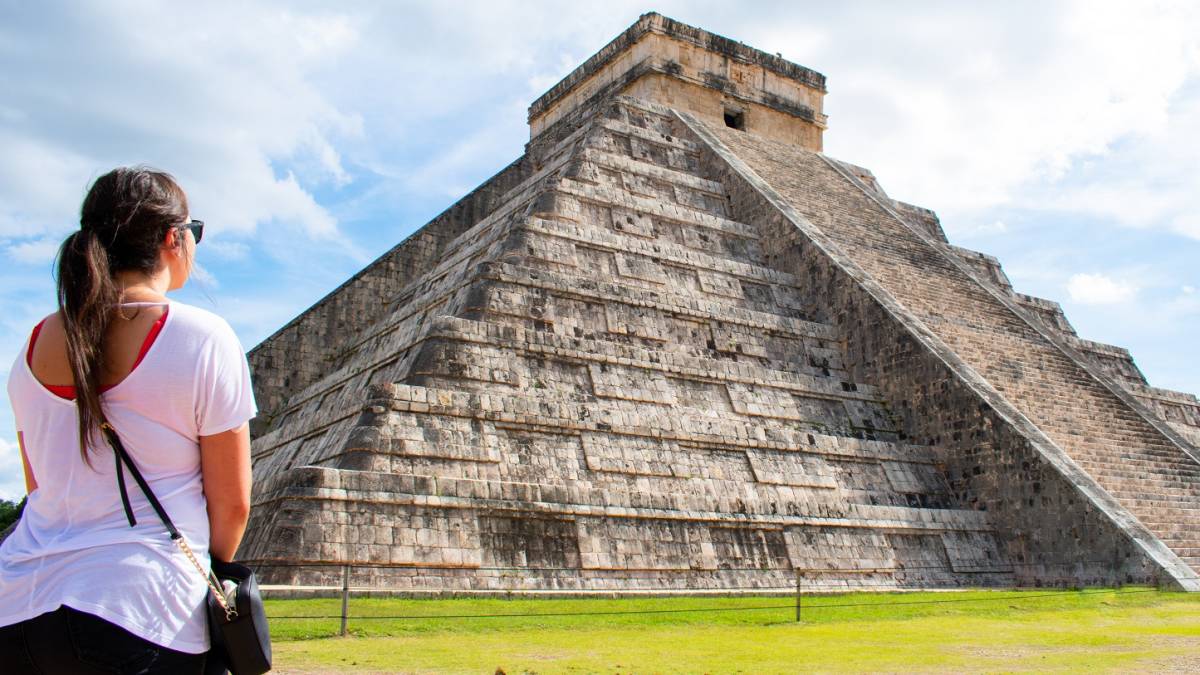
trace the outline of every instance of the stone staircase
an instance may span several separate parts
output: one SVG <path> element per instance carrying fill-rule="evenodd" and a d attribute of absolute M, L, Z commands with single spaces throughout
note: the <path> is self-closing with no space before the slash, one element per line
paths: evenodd
<path fill-rule="evenodd" d="M 558 588 L 584 590 L 787 588 L 801 572 L 813 588 L 1011 585 L 1013 562 L 1002 550 L 986 513 L 958 507 L 934 447 L 912 442 L 873 386 L 851 378 L 836 328 L 807 314 L 805 280 L 770 265 L 758 227 L 735 219 L 724 185 L 700 175 L 702 144 L 682 137 L 673 116 L 622 98 L 535 158 L 540 168 L 501 199 L 502 205 L 447 245 L 444 259 L 400 290 L 376 320 L 330 359 L 328 371 L 275 410 L 273 426 L 254 441 L 255 473 L 271 477 L 256 485 L 256 516 L 240 555 L 274 582 L 321 582 L 332 573 L 317 563 L 359 562 L 362 583 L 418 589 Z M 1112 569 L 1071 570 L 1099 584 Z"/>
<path fill-rule="evenodd" d="M 1023 314 L 1015 302 L 1007 302 L 973 275 L 948 246 L 908 225 L 888 204 L 841 165 L 818 154 L 729 129 L 708 127 L 710 133 L 815 226 L 837 249 L 854 262 L 1057 445 L 1078 466 L 1194 570 L 1200 569 L 1200 463 L 1191 450 L 1111 380 Z"/>
<path fill-rule="evenodd" d="M 1167 424 L 1169 429 L 1180 436 L 1176 440 L 1191 446 L 1191 455 L 1196 456 L 1200 451 L 1200 401 L 1194 395 L 1152 387 L 1135 363 L 1132 354 L 1125 348 L 1092 341 L 1079 337 L 1058 302 L 1019 293 L 1013 289 L 998 259 L 988 255 L 951 245 L 950 250 L 971 268 L 977 278 L 1014 300 L 1033 319 L 1070 346 L 1092 370 L 1128 392 L 1156 419 Z M 940 235 L 940 225 L 935 228 Z"/>

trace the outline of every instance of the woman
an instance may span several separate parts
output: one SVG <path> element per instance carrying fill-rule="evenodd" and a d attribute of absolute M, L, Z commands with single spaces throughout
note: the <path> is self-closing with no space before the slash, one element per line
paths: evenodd
<path fill-rule="evenodd" d="M 80 229 L 64 240 L 58 258 L 58 310 L 37 326 L 9 374 L 8 391 L 14 410 L 29 499 L 22 517 L 0 549 L 0 670 L 7 672 L 202 672 L 209 644 L 205 617 L 206 581 L 176 544 L 125 469 L 124 474 L 133 517 L 127 517 L 118 487 L 115 454 L 98 429 L 103 421 L 109 423 L 205 570 L 212 558 L 232 560 L 248 518 L 250 484 L 249 421 L 256 413 L 245 355 L 229 324 L 212 313 L 167 299 L 164 294 L 184 286 L 204 224 L 191 219 L 185 194 L 170 175 L 143 168 L 119 168 L 97 179 L 83 201 Z"/>

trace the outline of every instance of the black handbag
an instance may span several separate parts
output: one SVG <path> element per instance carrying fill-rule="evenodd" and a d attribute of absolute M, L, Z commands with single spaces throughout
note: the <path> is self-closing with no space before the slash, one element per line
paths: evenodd
<path fill-rule="evenodd" d="M 123 464 L 128 466 L 130 473 L 165 526 L 171 538 L 205 579 L 210 591 L 207 597 L 207 615 L 211 645 L 209 660 L 219 662 L 234 675 L 259 675 L 271 669 L 271 642 L 264 606 L 253 572 L 245 565 L 211 559 L 212 573 L 205 573 L 183 536 L 174 525 L 127 452 L 112 426 L 104 421 L 100 427 L 114 451 L 117 480 L 125 513 L 131 527 L 137 525 L 124 481 Z M 236 588 L 228 599 L 223 589 L 225 580 L 233 582 Z M 206 672 L 214 672 L 212 668 L 206 668 Z"/>
<path fill-rule="evenodd" d="M 212 571 L 219 584 L 227 580 L 234 582 L 236 588 L 230 613 L 210 594 L 207 600 L 207 611 L 210 636 L 214 649 L 224 658 L 226 667 L 235 675 L 257 675 L 271 670 L 271 646 L 266 615 L 254 574 L 248 567 L 234 562 L 225 562 L 213 559 Z"/>

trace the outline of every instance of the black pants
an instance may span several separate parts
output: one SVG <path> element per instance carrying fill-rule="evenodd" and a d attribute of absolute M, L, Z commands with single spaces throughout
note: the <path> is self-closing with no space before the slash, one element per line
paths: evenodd
<path fill-rule="evenodd" d="M 147 675 L 157 673 L 201 674 L 205 668 L 205 654 L 189 654 L 159 646 L 99 617 L 64 606 L 56 610 L 16 624 L 0 627 L 0 672 L 16 674 L 109 674 L 113 673 Z"/>

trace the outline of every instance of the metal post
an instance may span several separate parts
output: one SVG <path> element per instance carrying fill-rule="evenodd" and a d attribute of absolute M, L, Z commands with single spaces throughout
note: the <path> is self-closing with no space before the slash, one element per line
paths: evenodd
<path fill-rule="evenodd" d="M 796 589 L 795 600 L 795 622 L 802 622 L 802 587 L 801 582 L 802 572 L 796 569 L 795 576 Z"/>
<path fill-rule="evenodd" d="M 340 635 L 345 637 L 347 634 L 348 611 L 349 593 L 350 565 L 345 565 L 343 569 L 343 578 L 342 593 L 341 612 Z"/>

